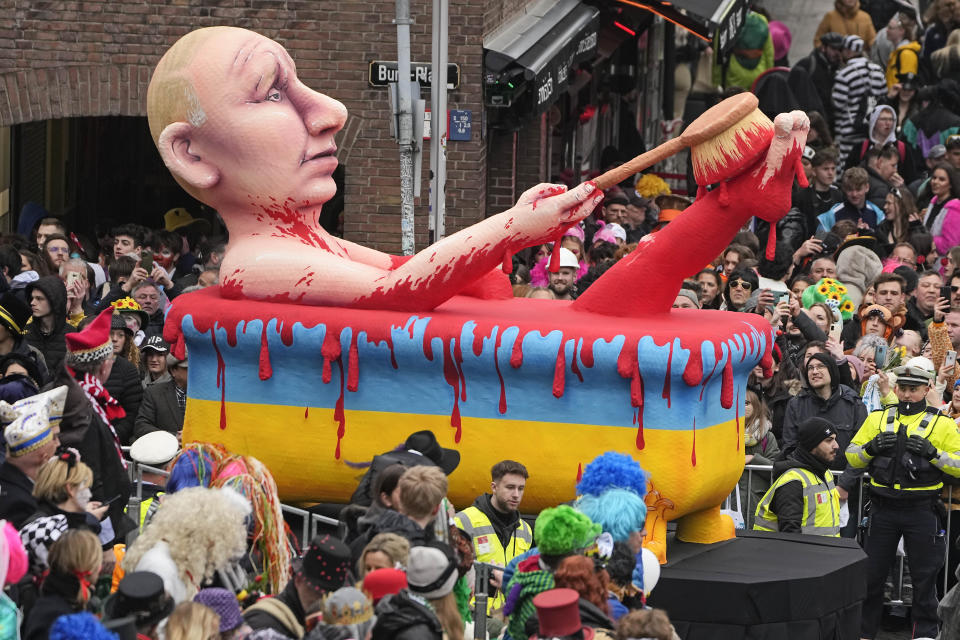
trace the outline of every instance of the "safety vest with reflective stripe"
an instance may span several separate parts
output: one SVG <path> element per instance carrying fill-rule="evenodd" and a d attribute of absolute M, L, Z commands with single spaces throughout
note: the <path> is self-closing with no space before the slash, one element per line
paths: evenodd
<path fill-rule="evenodd" d="M 530 527 L 521 517 L 506 547 L 503 546 L 488 516 L 476 507 L 472 506 L 456 514 L 455 518 L 458 526 L 472 537 L 474 550 L 477 561 L 504 567 L 515 557 L 528 551 L 533 546 L 533 535 Z M 503 593 L 498 593 L 495 597 L 488 600 L 488 613 L 503 607 L 504 600 Z"/>
<path fill-rule="evenodd" d="M 806 534 L 838 537 L 840 528 L 839 521 L 840 507 L 839 494 L 835 486 L 831 472 L 827 470 L 823 481 L 811 471 L 803 468 L 791 468 L 780 476 L 762 498 L 757 508 L 754 529 L 765 531 L 779 531 L 778 515 L 770 509 L 777 489 L 791 482 L 800 482 L 802 487 L 803 503 L 803 513 L 801 523 L 801 533 Z"/>

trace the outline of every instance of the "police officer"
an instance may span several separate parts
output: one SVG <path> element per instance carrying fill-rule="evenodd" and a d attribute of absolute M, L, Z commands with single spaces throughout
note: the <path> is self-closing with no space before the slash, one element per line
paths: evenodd
<path fill-rule="evenodd" d="M 519 506 L 523 496 L 528 473 L 524 465 L 513 460 L 503 460 L 491 468 L 491 493 L 486 493 L 478 497 L 471 506 L 458 513 L 455 518 L 457 526 L 471 536 L 477 561 L 505 568 L 511 560 L 529 550 L 534 542 L 531 527 L 520 517 Z M 503 606 L 504 598 L 500 592 L 488 600 L 488 613 Z M 499 587 L 502 579 L 502 571 L 495 571 L 492 581 L 493 585 Z"/>
<path fill-rule="evenodd" d="M 837 441 L 837 431 L 828 420 L 818 417 L 809 417 L 798 426 L 798 445 L 772 467 L 777 478 L 758 504 L 754 526 L 755 530 L 810 534 L 839 537 L 840 529 L 840 498 L 829 467 L 838 454 L 840 447 Z"/>
<path fill-rule="evenodd" d="M 898 542 L 903 536 L 913 587 L 913 637 L 936 637 L 938 632 L 936 577 L 944 562 L 946 513 L 939 496 L 943 486 L 943 474 L 960 478 L 960 433 L 955 422 L 927 405 L 926 398 L 935 376 L 933 363 L 928 358 L 916 357 L 896 369 L 898 404 L 871 413 L 854 437 L 846 452 L 851 467 L 868 468 L 870 476 L 870 512 L 865 549 L 868 556 L 867 596 L 863 608 L 861 637 L 870 640 L 876 636 L 882 613 L 883 587 L 896 553 Z"/>

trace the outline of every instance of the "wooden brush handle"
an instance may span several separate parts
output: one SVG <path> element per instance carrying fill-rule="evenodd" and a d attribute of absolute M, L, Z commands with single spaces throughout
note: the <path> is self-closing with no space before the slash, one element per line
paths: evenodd
<path fill-rule="evenodd" d="M 629 177 L 662 161 L 686 148 L 687 144 L 682 135 L 674 138 L 638 156 L 627 162 L 604 173 L 595 179 L 597 186 L 600 190 L 605 190 Z"/>

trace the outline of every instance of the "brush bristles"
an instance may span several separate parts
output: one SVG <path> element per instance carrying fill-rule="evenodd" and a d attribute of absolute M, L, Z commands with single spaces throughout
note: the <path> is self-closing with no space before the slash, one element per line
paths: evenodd
<path fill-rule="evenodd" d="M 695 178 L 698 185 L 707 185 L 721 181 L 737 173 L 745 159 L 752 160 L 762 149 L 761 143 L 766 144 L 773 135 L 774 124 L 760 109 L 756 109 L 732 126 L 710 139 L 693 147 L 691 154 Z"/>

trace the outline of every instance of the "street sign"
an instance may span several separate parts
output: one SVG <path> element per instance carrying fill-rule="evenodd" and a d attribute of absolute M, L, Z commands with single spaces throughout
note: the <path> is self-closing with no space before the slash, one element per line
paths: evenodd
<path fill-rule="evenodd" d="M 472 125 L 472 110 L 461 110 L 451 109 L 449 112 L 449 124 L 448 139 L 452 141 L 468 141 L 471 139 Z"/>
<path fill-rule="evenodd" d="M 398 73 L 398 66 L 396 61 L 369 61 L 368 81 L 371 86 L 379 86 L 384 87 L 397 81 Z M 418 81 L 422 87 L 430 87 L 432 80 L 432 70 L 431 63 L 411 62 L 411 81 Z M 458 64 L 450 63 L 447 67 L 447 86 L 449 90 L 458 89 L 460 82 L 460 69 Z"/>

